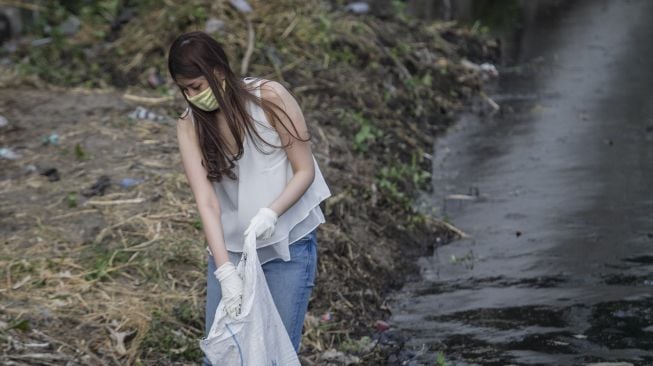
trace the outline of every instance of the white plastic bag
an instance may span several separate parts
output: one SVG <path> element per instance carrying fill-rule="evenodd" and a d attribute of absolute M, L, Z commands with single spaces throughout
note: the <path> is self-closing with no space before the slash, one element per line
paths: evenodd
<path fill-rule="evenodd" d="M 275 366 L 300 365 L 297 355 L 272 298 L 256 250 L 256 237 L 253 231 L 245 238 L 243 255 L 236 269 L 243 279 L 243 296 L 241 312 L 236 318 L 229 317 L 224 310 L 224 301 L 219 302 L 213 324 L 207 337 L 200 341 L 200 347 L 212 364 L 216 366 Z"/>

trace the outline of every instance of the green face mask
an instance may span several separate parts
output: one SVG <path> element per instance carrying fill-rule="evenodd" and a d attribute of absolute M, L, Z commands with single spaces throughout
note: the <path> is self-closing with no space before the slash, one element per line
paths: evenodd
<path fill-rule="evenodd" d="M 206 89 L 199 93 L 194 96 L 190 97 L 187 94 L 188 101 L 201 110 L 209 112 L 217 110 L 219 107 L 217 100 L 210 87 L 207 87 Z M 222 88 L 224 92 L 226 82 L 223 78 L 222 83 Z"/>

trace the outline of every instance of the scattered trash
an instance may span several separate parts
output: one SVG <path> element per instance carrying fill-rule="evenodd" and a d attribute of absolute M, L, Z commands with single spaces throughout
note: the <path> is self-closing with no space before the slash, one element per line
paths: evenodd
<path fill-rule="evenodd" d="M 338 351 L 334 349 L 330 349 L 322 353 L 320 357 L 320 361 L 327 361 L 331 364 L 334 363 L 340 365 L 346 365 L 357 364 L 361 362 L 360 358 L 356 356 L 346 354 L 342 352 Z"/>
<path fill-rule="evenodd" d="M 632 313 L 628 311 L 618 310 L 612 313 L 613 316 L 617 318 L 625 318 L 632 317 L 633 315 Z"/>
<path fill-rule="evenodd" d="M 349 11 L 355 14 L 365 14 L 369 12 L 370 11 L 370 7 L 368 3 L 364 2 L 353 2 L 346 5 L 345 8 L 346 11 Z"/>
<path fill-rule="evenodd" d="M 500 110 L 500 106 L 492 99 L 484 93 L 479 93 L 483 100 L 487 102 L 487 104 L 491 107 L 493 112 L 497 112 Z"/>
<path fill-rule="evenodd" d="M 60 180 L 60 176 L 58 170 L 55 168 L 47 168 L 42 171 L 41 171 L 40 175 L 46 176 L 50 182 L 58 181 Z"/>
<path fill-rule="evenodd" d="M 559 346 L 568 346 L 569 344 L 570 343 L 560 341 L 552 340 L 551 343 L 552 345 Z"/>
<path fill-rule="evenodd" d="M 128 188 L 139 184 L 143 182 L 143 180 L 142 179 L 124 178 L 119 183 L 122 188 Z"/>
<path fill-rule="evenodd" d="M 37 167 L 35 165 L 31 164 L 30 164 L 25 167 L 25 171 L 28 173 L 32 173 L 37 171 Z"/>
<path fill-rule="evenodd" d="M 43 137 L 42 142 L 45 145 L 58 145 L 59 141 L 59 135 L 55 133 L 53 133 L 48 136 Z"/>
<path fill-rule="evenodd" d="M 16 160 L 16 159 L 20 158 L 20 155 L 16 153 L 10 148 L 1 148 L 0 151 L 0 157 L 9 160 Z"/>
<path fill-rule="evenodd" d="M 252 9 L 249 3 L 245 0 L 229 0 L 230 4 L 240 12 L 243 13 L 248 13 L 252 12 Z"/>
<path fill-rule="evenodd" d="M 101 175 L 97 180 L 91 187 L 81 193 L 86 197 L 89 197 L 97 195 L 104 195 L 106 189 L 110 187 L 111 183 L 110 177 L 105 175 Z"/>
<path fill-rule="evenodd" d="M 582 334 L 575 334 L 577 335 L 573 335 L 574 338 L 581 339 L 587 339 L 587 336 Z"/>
<path fill-rule="evenodd" d="M 139 105 L 134 111 L 129 114 L 129 118 L 137 120 L 148 120 L 160 122 L 168 120 L 163 116 L 157 114 Z"/>
<path fill-rule="evenodd" d="M 491 76 L 492 77 L 498 77 L 499 75 L 497 68 L 496 69 L 495 65 L 488 63 L 482 63 L 480 66 L 481 71 L 482 71 Z"/>
<path fill-rule="evenodd" d="M 153 67 L 148 70 L 148 73 L 147 82 L 150 87 L 155 88 L 165 84 L 165 79 L 161 74 L 158 69 L 157 69 Z"/>
<path fill-rule="evenodd" d="M 633 366 L 633 364 L 628 362 L 600 362 L 598 363 L 594 363 L 586 364 L 586 366 Z"/>
<path fill-rule="evenodd" d="M 64 35 L 69 36 L 73 35 L 78 32 L 81 25 L 81 21 L 76 17 L 71 15 L 71 16 L 67 18 L 64 22 L 59 25 L 59 29 Z"/>
<path fill-rule="evenodd" d="M 225 22 L 219 19 L 215 18 L 209 18 L 206 23 L 205 26 L 205 32 L 210 34 L 224 30 L 225 26 Z"/>
<path fill-rule="evenodd" d="M 445 199 L 450 200 L 475 200 L 478 198 L 476 197 L 471 195 L 461 194 L 450 194 L 446 196 Z"/>
<path fill-rule="evenodd" d="M 328 322 L 332 320 L 332 313 L 330 312 L 326 312 L 320 316 L 320 322 Z"/>
<path fill-rule="evenodd" d="M 642 329 L 645 332 L 653 332 L 653 325 L 649 326 L 648 326 Z"/>
<path fill-rule="evenodd" d="M 499 75 L 498 71 L 494 65 L 489 63 L 484 63 L 479 65 L 470 61 L 464 58 L 460 63 L 463 67 L 467 69 L 481 74 L 483 77 L 485 79 L 498 77 Z"/>
<path fill-rule="evenodd" d="M 47 38 L 43 38 L 34 40 L 30 42 L 30 45 L 33 47 L 38 47 L 46 45 L 51 43 L 52 41 L 52 39 L 48 37 Z"/>
<path fill-rule="evenodd" d="M 649 286 L 653 286 L 653 280 L 645 280 L 644 283 L 644 285 Z"/>
<path fill-rule="evenodd" d="M 0 116 L 0 128 L 3 127 L 7 126 L 8 124 L 8 119 L 5 117 L 1 115 Z"/>
<path fill-rule="evenodd" d="M 390 327 L 390 325 L 386 322 L 382 320 L 377 320 L 374 325 L 376 330 L 379 332 L 383 332 L 389 329 Z"/>

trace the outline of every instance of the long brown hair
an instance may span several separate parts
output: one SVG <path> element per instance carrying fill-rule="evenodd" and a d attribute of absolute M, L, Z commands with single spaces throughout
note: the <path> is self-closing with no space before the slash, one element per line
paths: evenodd
<path fill-rule="evenodd" d="M 204 32 L 196 31 L 179 35 L 171 45 L 168 57 L 168 66 L 171 77 L 176 81 L 178 77 L 193 79 L 201 76 L 205 77 L 219 104 L 219 110 L 206 112 L 189 103 L 188 104 L 195 121 L 195 127 L 202 155 L 202 164 L 208 172 L 207 177 L 209 181 L 221 181 L 225 174 L 232 179 L 238 179 L 233 171 L 234 161 L 240 159 L 243 153 L 243 136 L 246 132 L 253 142 L 252 133 L 266 145 L 276 148 L 285 148 L 293 141 L 281 146 L 271 144 L 263 139 L 255 128 L 252 116 L 247 112 L 246 103 L 251 101 L 263 109 L 271 125 L 275 126 L 279 122 L 290 133 L 287 126 L 281 122 L 276 110 L 281 111 L 291 121 L 287 113 L 273 102 L 258 97 L 249 91 L 253 88 L 248 88 L 231 70 L 227 56 L 221 44 Z M 226 139 L 220 134 L 217 121 L 217 113 L 223 111 L 230 131 L 236 140 L 238 151 L 233 160 L 226 150 Z M 224 93 L 215 74 L 216 71 L 222 73 L 226 82 Z M 309 141 L 311 137 L 310 133 L 308 139 L 301 139 L 295 126 L 291 123 L 297 136 L 290 134 L 301 141 Z M 187 93 L 181 92 L 188 103 Z M 263 85 L 270 81 L 264 81 L 259 85 Z M 261 151 L 257 143 L 254 145 Z"/>

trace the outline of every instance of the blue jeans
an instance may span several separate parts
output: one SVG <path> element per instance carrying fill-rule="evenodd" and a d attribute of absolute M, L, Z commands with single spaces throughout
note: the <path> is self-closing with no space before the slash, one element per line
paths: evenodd
<path fill-rule="evenodd" d="M 313 288 L 317 265 L 317 228 L 311 232 L 293 243 L 289 247 L 291 259 L 286 262 L 279 258 L 269 261 L 262 265 L 268 287 L 283 323 L 289 335 L 296 352 L 298 352 L 302 334 L 304 318 L 306 313 L 310 296 Z M 209 254 L 207 277 L 207 292 L 205 326 L 205 336 L 208 335 L 214 319 L 216 310 L 221 298 L 221 291 L 219 283 L 213 273 L 217 269 L 214 260 Z M 240 259 L 241 253 L 235 252 L 228 252 L 230 261 L 236 265 Z M 203 365 L 211 365 L 205 357 Z"/>

